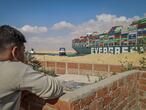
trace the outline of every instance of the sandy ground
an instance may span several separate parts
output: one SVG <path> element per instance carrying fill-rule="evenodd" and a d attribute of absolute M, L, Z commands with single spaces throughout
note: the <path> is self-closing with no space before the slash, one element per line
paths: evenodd
<path fill-rule="evenodd" d="M 81 75 L 68 74 L 62 75 L 61 75 L 57 77 L 55 77 L 61 81 L 71 81 L 83 83 L 95 83 L 95 81 L 99 81 L 99 78 L 97 76 L 93 76 Z"/>
<path fill-rule="evenodd" d="M 70 74 L 63 74 L 65 75 L 61 75 L 57 77 L 56 77 L 60 82 L 64 89 L 64 92 L 67 93 L 68 93 L 76 89 L 78 89 L 82 87 L 87 85 L 92 84 L 99 81 L 99 78 L 96 76 L 91 76 L 87 75 L 89 76 L 84 75 L 80 75 Z"/>
<path fill-rule="evenodd" d="M 91 63 L 98 64 L 117 64 L 121 65 L 121 62 L 129 61 L 127 62 L 131 63 L 136 66 L 139 65 L 139 60 L 143 58 L 141 57 L 146 57 L 146 53 L 142 54 L 134 53 L 123 53 L 121 54 L 114 54 L 116 55 L 112 54 L 91 54 L 83 56 L 70 57 L 64 56 L 57 56 L 41 55 L 35 55 L 36 58 L 41 61 L 46 61 L 61 62 L 70 62 L 85 63 L 89 63 L 93 64 Z"/>

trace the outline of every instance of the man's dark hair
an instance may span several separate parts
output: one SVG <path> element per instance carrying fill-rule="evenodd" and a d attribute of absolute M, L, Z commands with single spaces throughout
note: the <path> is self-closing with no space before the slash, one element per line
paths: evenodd
<path fill-rule="evenodd" d="M 17 46 L 21 45 L 26 42 L 24 35 L 19 31 L 16 29 L 8 25 L 4 25 L 0 26 L 0 52 L 3 52 L 8 46 L 12 45 L 16 45 Z"/>

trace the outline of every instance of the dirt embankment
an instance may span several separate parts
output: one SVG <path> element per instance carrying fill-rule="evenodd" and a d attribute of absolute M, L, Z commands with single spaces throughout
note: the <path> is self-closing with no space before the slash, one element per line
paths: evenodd
<path fill-rule="evenodd" d="M 61 56 L 57 56 L 41 55 L 35 55 L 36 58 L 41 61 L 46 61 L 61 62 L 72 62 L 85 63 L 89 63 L 104 64 L 121 64 L 122 61 L 123 63 L 127 61 L 127 62 L 131 63 L 136 66 L 140 65 L 139 64 L 139 60 L 143 59 L 142 58 L 142 57 L 146 57 L 146 53 L 142 54 L 134 53 L 123 53 L 121 54 L 114 54 L 116 55 L 112 54 L 93 54 L 82 56 L 71 57 Z"/>

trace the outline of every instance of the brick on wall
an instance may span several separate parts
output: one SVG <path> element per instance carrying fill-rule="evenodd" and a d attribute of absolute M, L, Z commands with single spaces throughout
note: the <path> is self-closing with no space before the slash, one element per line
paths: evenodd
<path fill-rule="evenodd" d="M 56 62 L 57 69 L 58 68 L 65 68 L 65 63 L 63 62 Z"/>
<path fill-rule="evenodd" d="M 44 61 L 40 61 L 41 65 L 44 66 L 45 66 L 45 62 Z"/>
<path fill-rule="evenodd" d="M 85 70 L 92 70 L 92 64 L 84 64 L 80 63 L 80 69 Z"/>
<path fill-rule="evenodd" d="M 102 64 L 94 64 L 93 67 L 94 68 L 93 73 L 94 75 L 107 77 L 109 74 L 108 75 L 109 72 L 108 65 Z"/>
<path fill-rule="evenodd" d="M 78 69 L 78 63 L 68 63 L 68 69 Z"/>
<path fill-rule="evenodd" d="M 50 70 L 54 70 L 55 72 L 55 62 L 47 62 L 47 68 Z"/>
<path fill-rule="evenodd" d="M 79 66 L 79 74 L 84 75 L 90 74 L 91 76 L 92 72 L 92 64 L 84 64 L 80 63 Z"/>
<path fill-rule="evenodd" d="M 146 72 L 142 72 L 139 76 L 139 105 L 141 110 L 146 110 Z"/>
<path fill-rule="evenodd" d="M 122 72 L 122 68 L 123 70 L 122 66 L 118 65 L 110 65 L 110 72 Z"/>
<path fill-rule="evenodd" d="M 41 61 L 42 66 L 47 66 L 47 68 L 55 71 L 57 73 L 55 74 L 59 74 L 57 72 L 61 71 L 61 75 L 62 74 L 66 72 L 67 70 L 68 74 L 75 74 L 73 73 L 77 74 L 75 73 L 81 74 L 79 73 L 83 74 L 85 74 L 89 73 L 87 74 L 101 75 L 105 76 L 109 73 L 117 72 L 121 72 L 122 71 L 122 67 L 119 65 L 115 65 L 99 64 L 92 64 L 80 63 L 82 64 L 78 63 L 73 63 L 61 62 L 47 62 Z M 67 68 L 66 66 L 67 63 Z M 54 64 L 56 63 L 56 65 Z M 61 67 L 61 70 L 60 69 Z"/>
<path fill-rule="evenodd" d="M 52 110 L 97 110 L 133 110 L 136 108 L 137 104 L 137 95 L 139 95 L 135 93 L 137 93 L 137 77 L 136 73 L 131 75 L 130 75 L 118 80 L 114 81 L 107 85 L 102 86 L 94 92 L 92 92 L 86 96 L 83 97 L 79 99 L 75 100 L 71 102 L 62 101 L 62 100 L 49 101 L 45 101 L 33 95 L 28 96 L 30 97 L 25 97 L 25 100 L 23 100 L 25 106 L 27 105 L 26 109 L 24 110 L 35 110 L 39 109 L 46 110 L 50 108 L 48 107 L 52 107 Z M 144 110 L 146 106 L 145 103 L 145 99 L 139 99 L 140 103 L 141 104 L 139 104 L 142 109 L 140 110 Z M 143 96 L 146 93 L 144 92 L 140 94 Z M 36 109 L 34 108 L 39 107 Z M 141 91 L 143 91 L 142 89 Z M 144 75 L 145 77 L 145 74 Z"/>
<path fill-rule="evenodd" d="M 66 64 L 63 62 L 56 62 L 56 72 L 55 70 L 56 74 L 65 74 L 66 70 Z"/>
<path fill-rule="evenodd" d="M 63 68 L 57 68 L 56 70 L 56 74 L 65 74 L 65 69 Z"/>
<path fill-rule="evenodd" d="M 136 99 L 137 100 L 136 88 L 137 76 L 135 75 L 131 75 L 125 78 L 127 79 L 125 80 L 120 79 L 119 81 L 116 81 L 105 87 L 100 89 L 95 93 L 90 94 L 88 97 L 84 97 L 84 98 L 78 101 L 78 104 L 74 104 L 76 108 L 71 110 L 80 110 L 84 109 L 91 110 L 110 110 L 108 109 L 115 110 L 126 110 L 124 109 L 131 110 L 135 110 L 133 109 L 137 107 Z M 135 84 L 132 84 L 133 83 Z M 130 93 L 131 92 L 133 93 Z"/>
<path fill-rule="evenodd" d="M 67 68 L 68 74 L 78 74 L 78 63 L 67 63 Z"/>
<path fill-rule="evenodd" d="M 108 69 L 108 65 L 100 64 L 94 64 L 94 71 L 106 71 L 107 73 Z"/>
<path fill-rule="evenodd" d="M 122 70 L 122 66 L 118 65 L 110 65 L 110 72 L 121 72 Z"/>

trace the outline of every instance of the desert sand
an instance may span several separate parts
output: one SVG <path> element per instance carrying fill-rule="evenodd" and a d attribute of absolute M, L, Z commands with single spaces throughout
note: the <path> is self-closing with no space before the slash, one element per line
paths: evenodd
<path fill-rule="evenodd" d="M 36 58 L 41 61 L 45 61 L 60 62 L 74 62 L 81 63 L 100 64 L 110 64 L 121 65 L 121 62 L 123 62 L 123 63 L 127 61 L 127 62 L 131 63 L 136 66 L 140 65 L 139 64 L 139 60 L 143 58 L 141 57 L 146 57 L 146 53 L 140 54 L 139 55 L 136 51 L 135 53 L 130 53 L 114 54 L 92 54 L 81 56 L 72 57 L 62 56 L 57 56 L 41 55 L 35 55 Z"/>

